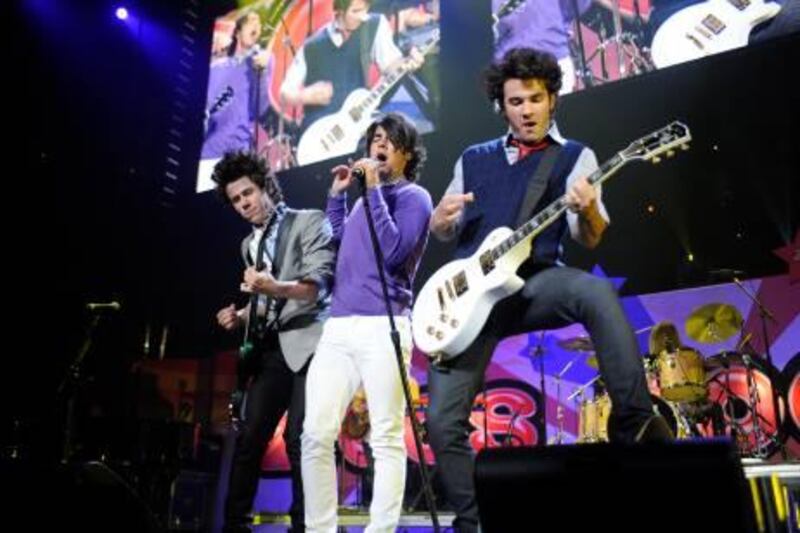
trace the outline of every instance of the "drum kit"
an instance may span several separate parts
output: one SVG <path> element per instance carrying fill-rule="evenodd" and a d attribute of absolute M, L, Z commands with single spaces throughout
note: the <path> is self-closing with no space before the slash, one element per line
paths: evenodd
<path fill-rule="evenodd" d="M 675 326 L 667 321 L 650 328 L 646 328 L 638 333 L 652 329 L 650 337 L 650 353 L 642 358 L 654 411 L 664 416 L 677 438 L 729 436 L 733 438 L 742 456 L 767 457 L 781 447 L 777 429 L 779 417 L 772 402 L 772 387 L 778 385 L 768 363 L 750 348 L 748 335 L 738 342 L 738 351 L 724 351 L 705 359 L 697 349 L 681 346 Z M 579 421 L 577 435 L 578 444 L 609 441 L 608 423 L 614 408 L 598 374 L 590 381 L 578 387 L 566 400 L 578 403 Z M 715 344 L 727 341 L 742 330 L 742 316 L 736 308 L 728 304 L 711 303 L 695 308 L 684 322 L 685 331 L 689 338 L 701 344 Z M 559 341 L 559 347 L 582 354 L 588 367 L 599 368 L 593 345 L 587 337 L 575 337 Z M 562 420 L 559 416 L 557 434 L 550 442 L 562 442 L 564 436 Z M 561 404 L 560 389 L 556 397 Z"/>
<path fill-rule="evenodd" d="M 601 84 L 655 70 L 649 51 L 647 20 L 651 7 L 649 0 L 609 0 L 601 4 L 592 5 L 581 17 L 581 24 L 576 24 L 573 32 L 575 43 L 571 50 L 581 83 L 585 87 Z M 576 4 L 573 12 L 579 12 Z"/>

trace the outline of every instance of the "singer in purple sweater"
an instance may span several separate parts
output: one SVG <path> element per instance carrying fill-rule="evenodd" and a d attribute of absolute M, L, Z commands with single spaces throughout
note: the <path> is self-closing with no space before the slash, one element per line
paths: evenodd
<path fill-rule="evenodd" d="M 399 115 L 389 114 L 371 125 L 367 132 L 368 157 L 357 161 L 352 167 L 340 166 L 333 169 L 334 178 L 327 209 L 338 251 L 331 312 L 308 372 L 306 415 L 302 440 L 302 469 L 306 501 L 306 526 L 309 531 L 336 531 L 336 478 L 333 447 L 349 402 L 360 387 L 364 387 L 369 408 L 371 430 L 370 442 L 375 460 L 375 474 L 368 532 L 393 532 L 398 525 L 405 483 L 406 453 L 403 436 L 404 424 L 404 398 L 398 366 L 391 341 L 389 324 L 363 201 L 359 199 L 348 214 L 345 191 L 358 176 L 365 181 L 370 208 L 384 260 L 381 266 L 386 276 L 390 301 L 396 320 L 406 371 L 409 364 L 412 344 L 410 320 L 414 276 L 427 242 L 432 205 L 430 194 L 415 182 L 425 155 L 414 126 Z"/>

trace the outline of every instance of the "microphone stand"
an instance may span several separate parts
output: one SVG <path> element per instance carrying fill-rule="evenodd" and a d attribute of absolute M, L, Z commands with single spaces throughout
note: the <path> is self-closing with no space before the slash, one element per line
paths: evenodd
<path fill-rule="evenodd" d="M 770 343 L 767 326 L 767 319 L 770 319 L 773 323 L 777 323 L 777 321 L 772 313 L 761 303 L 759 299 L 748 290 L 744 286 L 737 277 L 733 277 L 733 281 L 737 286 L 756 306 L 758 310 L 761 324 L 765 354 L 770 372 L 774 367 L 770 349 Z M 769 376 L 770 386 L 772 395 L 773 409 L 775 414 L 776 432 L 783 461 L 788 459 L 785 443 L 785 436 L 782 421 L 777 389 L 776 385 L 773 381 L 773 376 Z"/>
<path fill-rule="evenodd" d="M 545 332 L 542 330 L 539 341 L 534 350 L 532 355 L 539 358 L 540 388 L 542 396 L 542 417 L 543 433 L 542 446 L 547 446 L 547 435 L 548 431 L 547 424 L 547 399 L 545 378 L 544 365 L 544 352 L 543 345 Z"/>
<path fill-rule="evenodd" d="M 67 370 L 57 390 L 58 396 L 66 395 L 66 404 L 64 416 L 63 438 L 61 463 L 65 465 L 69 463 L 74 453 L 73 445 L 75 429 L 75 409 L 76 395 L 81 382 L 82 365 L 92 346 L 94 332 L 100 321 L 102 315 L 102 311 L 94 311 L 86 331 L 84 340 L 77 354 Z"/>
<path fill-rule="evenodd" d="M 376 232 L 370 206 L 365 179 L 362 173 L 357 179 L 360 189 L 372 244 L 388 319 L 390 324 L 390 335 L 395 354 L 406 403 L 411 423 L 415 446 L 419 460 L 419 465 L 426 502 L 428 506 L 433 525 L 434 533 L 440 533 L 440 527 L 433 494 L 429 478 L 421 437 L 421 429 L 413 405 L 401 349 L 399 332 L 397 331 L 395 321 L 390 302 L 387 283 L 383 266 L 384 258 Z"/>

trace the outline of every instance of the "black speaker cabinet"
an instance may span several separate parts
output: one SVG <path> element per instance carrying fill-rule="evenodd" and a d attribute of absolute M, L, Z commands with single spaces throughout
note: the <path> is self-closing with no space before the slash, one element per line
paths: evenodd
<path fill-rule="evenodd" d="M 634 531 L 639 532 L 672 531 L 678 532 L 699 531 L 748 532 L 755 530 L 752 501 L 736 451 L 728 441 L 693 441 L 655 445 L 586 444 L 529 448 L 517 447 L 484 450 L 478 455 L 475 472 L 482 533 L 540 531 Z"/>

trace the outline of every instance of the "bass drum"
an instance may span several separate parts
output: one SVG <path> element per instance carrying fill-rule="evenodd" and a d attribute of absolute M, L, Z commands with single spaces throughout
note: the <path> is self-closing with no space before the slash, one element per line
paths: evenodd
<path fill-rule="evenodd" d="M 777 422 L 779 418 L 776 414 L 772 398 L 772 388 L 777 387 L 781 404 L 783 397 L 780 374 L 761 357 L 733 352 L 723 352 L 706 359 L 706 379 L 709 402 L 717 407 L 715 416 L 720 419 L 716 421 L 712 419 L 703 422 L 698 429 L 704 436 L 720 436 L 720 427 L 724 436 L 735 436 L 738 447 L 743 456 L 771 455 L 778 449 L 777 432 Z M 752 391 L 748 379 L 748 365 L 751 369 Z"/>
<path fill-rule="evenodd" d="M 582 402 L 580 409 L 578 443 L 608 442 L 610 430 L 609 426 L 613 424 L 613 416 L 614 410 L 608 395 L 605 393 L 594 399 Z M 654 412 L 663 416 L 672 432 L 678 438 L 684 438 L 688 436 L 687 426 L 682 419 L 680 414 L 670 403 L 659 397 L 651 394 Z"/>

